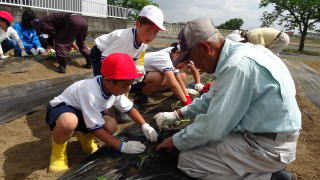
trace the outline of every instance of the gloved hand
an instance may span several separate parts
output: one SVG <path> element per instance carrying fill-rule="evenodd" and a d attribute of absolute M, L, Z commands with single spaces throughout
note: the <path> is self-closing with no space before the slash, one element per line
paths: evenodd
<path fill-rule="evenodd" d="M 146 148 L 145 145 L 138 141 L 129 141 L 127 142 L 122 142 L 120 146 L 120 152 L 132 154 L 135 154 L 142 153 L 145 149 Z"/>
<path fill-rule="evenodd" d="M 6 56 L 2 54 L 1 56 L 0 54 L 0 59 L 5 59 L 9 57 L 10 56 Z"/>
<path fill-rule="evenodd" d="M 172 112 L 163 112 L 157 113 L 154 117 L 155 120 L 156 118 L 156 122 L 158 126 L 158 127 L 162 127 L 168 125 L 175 124 L 176 121 L 180 119 L 180 118 L 177 113 L 178 112 L 174 111 Z"/>
<path fill-rule="evenodd" d="M 154 128 L 152 127 L 147 123 L 146 123 L 142 125 L 142 130 L 147 139 L 151 141 L 149 142 L 156 142 L 158 137 L 158 135 Z"/>
<path fill-rule="evenodd" d="M 31 48 L 30 51 L 34 56 L 37 56 L 38 54 L 37 50 L 35 48 Z"/>
<path fill-rule="evenodd" d="M 197 90 L 188 88 L 187 90 L 189 94 L 193 95 L 194 96 L 200 96 L 200 94 Z"/>
<path fill-rule="evenodd" d="M 210 82 L 206 84 L 205 84 L 201 92 L 201 93 L 205 93 L 209 91 L 210 88 L 213 83 L 214 82 Z"/>
<path fill-rule="evenodd" d="M 37 50 L 38 53 L 41 54 L 45 53 L 45 49 L 41 47 L 38 47 Z"/>
<path fill-rule="evenodd" d="M 28 55 L 24 49 L 21 51 L 21 56 L 23 57 L 28 56 Z"/>
<path fill-rule="evenodd" d="M 136 68 L 138 73 L 141 73 L 145 74 L 144 66 L 142 65 L 136 65 Z M 141 82 L 143 80 L 144 76 L 141 76 L 135 79 L 136 82 Z"/>
<path fill-rule="evenodd" d="M 201 92 L 204 86 L 203 84 L 199 83 L 195 84 L 195 87 L 194 87 L 197 91 Z"/>
<path fill-rule="evenodd" d="M 186 96 L 187 101 L 183 102 L 183 106 L 185 106 L 192 103 L 192 98 L 190 96 Z"/>

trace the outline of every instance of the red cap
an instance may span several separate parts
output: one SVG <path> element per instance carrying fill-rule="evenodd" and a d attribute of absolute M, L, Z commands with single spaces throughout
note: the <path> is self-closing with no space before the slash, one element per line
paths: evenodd
<path fill-rule="evenodd" d="M 123 53 L 113 53 L 108 56 L 102 61 L 101 73 L 102 75 L 111 79 L 134 79 L 144 75 L 143 73 L 137 73 L 136 66 L 133 59 L 127 54 Z"/>
<path fill-rule="evenodd" d="M 0 17 L 6 20 L 10 23 L 12 22 L 13 18 L 11 14 L 9 12 L 5 11 L 0 11 Z"/>

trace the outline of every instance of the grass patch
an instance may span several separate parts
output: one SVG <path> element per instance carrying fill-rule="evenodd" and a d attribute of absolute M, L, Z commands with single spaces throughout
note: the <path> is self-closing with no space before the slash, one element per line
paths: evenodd
<path fill-rule="evenodd" d="M 302 54 L 316 56 L 320 56 L 320 51 L 306 51 L 308 50 L 303 51 L 299 51 L 295 49 L 284 49 L 283 52 L 287 52 L 291 53 Z"/>

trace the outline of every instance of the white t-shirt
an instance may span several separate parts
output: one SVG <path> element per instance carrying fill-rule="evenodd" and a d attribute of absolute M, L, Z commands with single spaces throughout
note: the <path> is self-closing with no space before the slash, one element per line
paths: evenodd
<path fill-rule="evenodd" d="M 116 30 L 108 34 L 103 35 L 96 38 L 95 42 L 98 48 L 102 53 L 102 56 L 106 57 L 107 56 L 112 53 L 120 52 L 121 53 L 125 53 L 132 57 L 134 60 L 138 60 L 140 56 L 141 52 L 145 51 L 146 50 L 148 45 L 143 43 L 140 46 L 136 44 L 135 37 L 136 29 L 134 28 L 129 28 L 125 29 L 122 29 Z"/>
<path fill-rule="evenodd" d="M 96 76 L 95 78 L 91 79 L 82 80 L 74 83 L 64 90 L 61 94 L 50 101 L 50 105 L 54 107 L 55 106 L 63 102 L 64 102 L 68 105 L 72 106 L 77 109 L 82 110 L 83 118 L 88 129 L 93 130 L 101 127 L 106 123 L 102 117 L 101 112 L 112 107 L 113 106 L 121 112 L 125 113 L 130 111 L 133 107 L 133 103 L 123 94 L 118 96 L 114 96 L 110 94 L 105 94 L 102 89 L 101 76 Z"/>
<path fill-rule="evenodd" d="M 1 44 L 4 40 L 9 39 L 11 38 L 16 40 L 20 48 L 20 49 L 24 48 L 24 47 L 20 38 L 17 33 L 15 29 L 13 29 L 10 25 L 7 29 L 7 30 L 5 33 L 1 28 L 0 31 L 0 54 L 3 54 L 3 50 L 1 46 Z"/>
<path fill-rule="evenodd" d="M 175 69 L 173 65 L 170 57 L 170 53 L 173 48 L 174 47 L 169 47 L 156 52 L 154 52 L 146 53 L 145 57 L 144 58 L 144 68 L 146 72 L 159 71 L 163 73 L 164 73 L 167 71 L 174 71 L 175 75 L 179 73 L 179 71 Z"/>

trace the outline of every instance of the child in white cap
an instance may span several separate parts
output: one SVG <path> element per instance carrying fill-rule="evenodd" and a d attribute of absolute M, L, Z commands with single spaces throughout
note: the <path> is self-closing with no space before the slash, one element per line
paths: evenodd
<path fill-rule="evenodd" d="M 139 17 L 136 21 L 136 28 L 119 29 L 107 34 L 97 37 L 95 40 L 96 45 L 92 49 L 90 55 L 93 67 L 94 76 L 101 74 L 100 70 L 101 66 L 101 62 L 103 58 L 114 52 L 119 52 L 126 53 L 134 59 L 136 63 L 139 72 L 144 72 L 143 67 L 143 61 L 138 61 L 141 55 L 146 49 L 148 43 L 155 39 L 159 31 L 166 31 L 165 27 L 163 26 L 164 18 L 162 11 L 157 7 L 153 5 L 148 5 L 143 8 L 139 14 Z"/>

